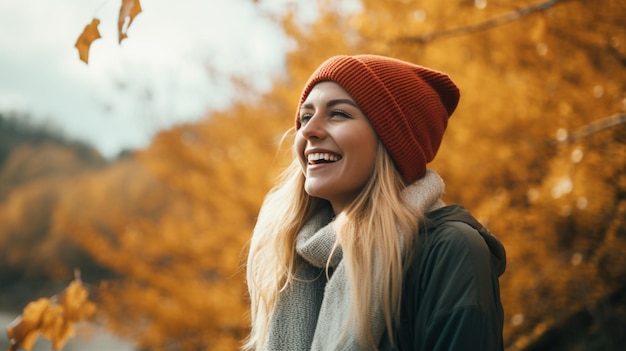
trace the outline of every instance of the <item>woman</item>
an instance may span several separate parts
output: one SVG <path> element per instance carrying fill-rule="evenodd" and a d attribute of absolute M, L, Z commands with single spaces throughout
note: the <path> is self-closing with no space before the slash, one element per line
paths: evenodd
<path fill-rule="evenodd" d="M 303 90 L 295 122 L 294 160 L 285 171 L 281 180 L 266 197 L 251 239 L 247 278 L 251 301 L 252 328 L 246 349 L 264 350 L 501 350 L 503 314 L 499 293 L 498 277 L 504 272 L 505 252 L 501 244 L 461 206 L 444 206 L 441 198 L 445 187 L 440 177 L 426 167 L 438 150 L 448 119 L 457 106 L 460 92 L 446 74 L 403 61 L 375 55 L 335 56 L 324 62 L 310 77 Z"/>

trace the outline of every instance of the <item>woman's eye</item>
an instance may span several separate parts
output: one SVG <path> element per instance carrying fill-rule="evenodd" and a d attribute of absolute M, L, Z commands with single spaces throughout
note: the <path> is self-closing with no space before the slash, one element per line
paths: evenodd
<path fill-rule="evenodd" d="M 331 116 L 334 117 L 352 118 L 352 116 L 344 111 L 340 110 L 335 110 L 331 111 Z"/>
<path fill-rule="evenodd" d="M 304 124 L 309 121 L 312 116 L 311 114 L 304 114 L 300 116 L 300 123 L 303 124 Z"/>

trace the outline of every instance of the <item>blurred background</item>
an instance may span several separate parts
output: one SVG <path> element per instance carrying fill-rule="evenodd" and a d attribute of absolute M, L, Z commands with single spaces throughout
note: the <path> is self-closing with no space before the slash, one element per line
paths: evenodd
<path fill-rule="evenodd" d="M 446 202 L 465 205 L 506 245 L 509 264 L 500 284 L 505 311 L 506 350 L 623 350 L 626 346 L 626 98 L 626 2 L 618 0 L 392 0 L 291 1 L 285 0 L 186 1 L 144 0 L 122 44 L 116 40 L 120 1 L 2 1 L 0 7 L 0 325 L 7 326 L 30 301 L 62 292 L 78 270 L 99 310 L 95 320 L 82 326 L 64 350 L 235 350 L 247 333 L 247 303 L 244 279 L 246 246 L 263 197 L 290 153 L 278 147 L 281 136 L 292 124 L 301 88 L 313 70 L 330 55 L 372 53 L 396 57 L 447 72 L 461 89 L 461 99 L 436 160 L 430 165 L 447 181 Z M 79 60 L 74 42 L 93 17 L 99 18 L 101 38 L 92 43 L 88 65 Z M 51 350 L 48 340 L 40 340 L 34 349 Z M 9 342 L 1 335 L 0 348 Z"/>

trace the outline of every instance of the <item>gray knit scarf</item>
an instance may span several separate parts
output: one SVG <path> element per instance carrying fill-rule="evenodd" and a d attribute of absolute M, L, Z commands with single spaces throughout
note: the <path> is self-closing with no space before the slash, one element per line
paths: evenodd
<path fill-rule="evenodd" d="M 280 294 L 277 306 L 271 321 L 266 349 L 271 350 L 291 351 L 318 350 L 360 350 L 356 325 L 346 325 L 348 320 L 351 295 L 351 289 L 340 247 L 333 249 L 336 239 L 332 224 L 333 214 L 330 208 L 317 213 L 303 227 L 296 240 L 296 249 L 298 256 L 296 279 Z M 425 176 L 406 188 L 401 196 L 414 207 L 425 213 L 443 205 L 440 199 L 444 189 L 443 181 L 436 172 L 428 170 Z M 385 326 L 379 286 L 372 286 L 373 301 L 370 312 L 371 334 L 374 340 L 380 342 L 385 330 Z M 328 281 L 325 268 L 328 261 L 332 270 L 332 275 Z"/>

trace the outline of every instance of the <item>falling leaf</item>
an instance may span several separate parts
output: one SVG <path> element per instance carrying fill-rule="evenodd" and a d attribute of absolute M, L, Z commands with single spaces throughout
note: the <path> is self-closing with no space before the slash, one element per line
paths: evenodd
<path fill-rule="evenodd" d="M 89 51 L 92 42 L 100 38 L 101 38 L 98 28 L 100 21 L 98 18 L 94 18 L 91 23 L 87 25 L 77 40 L 75 46 L 78 50 L 80 59 L 86 63 L 88 63 L 88 59 Z"/>
<path fill-rule="evenodd" d="M 121 43 L 123 39 L 127 38 L 127 33 L 130 26 L 135 17 L 142 11 L 141 9 L 140 0 L 122 0 L 122 4 L 118 20 L 118 33 L 119 43 Z M 128 22 L 125 26 L 127 19 L 128 17 Z"/>

